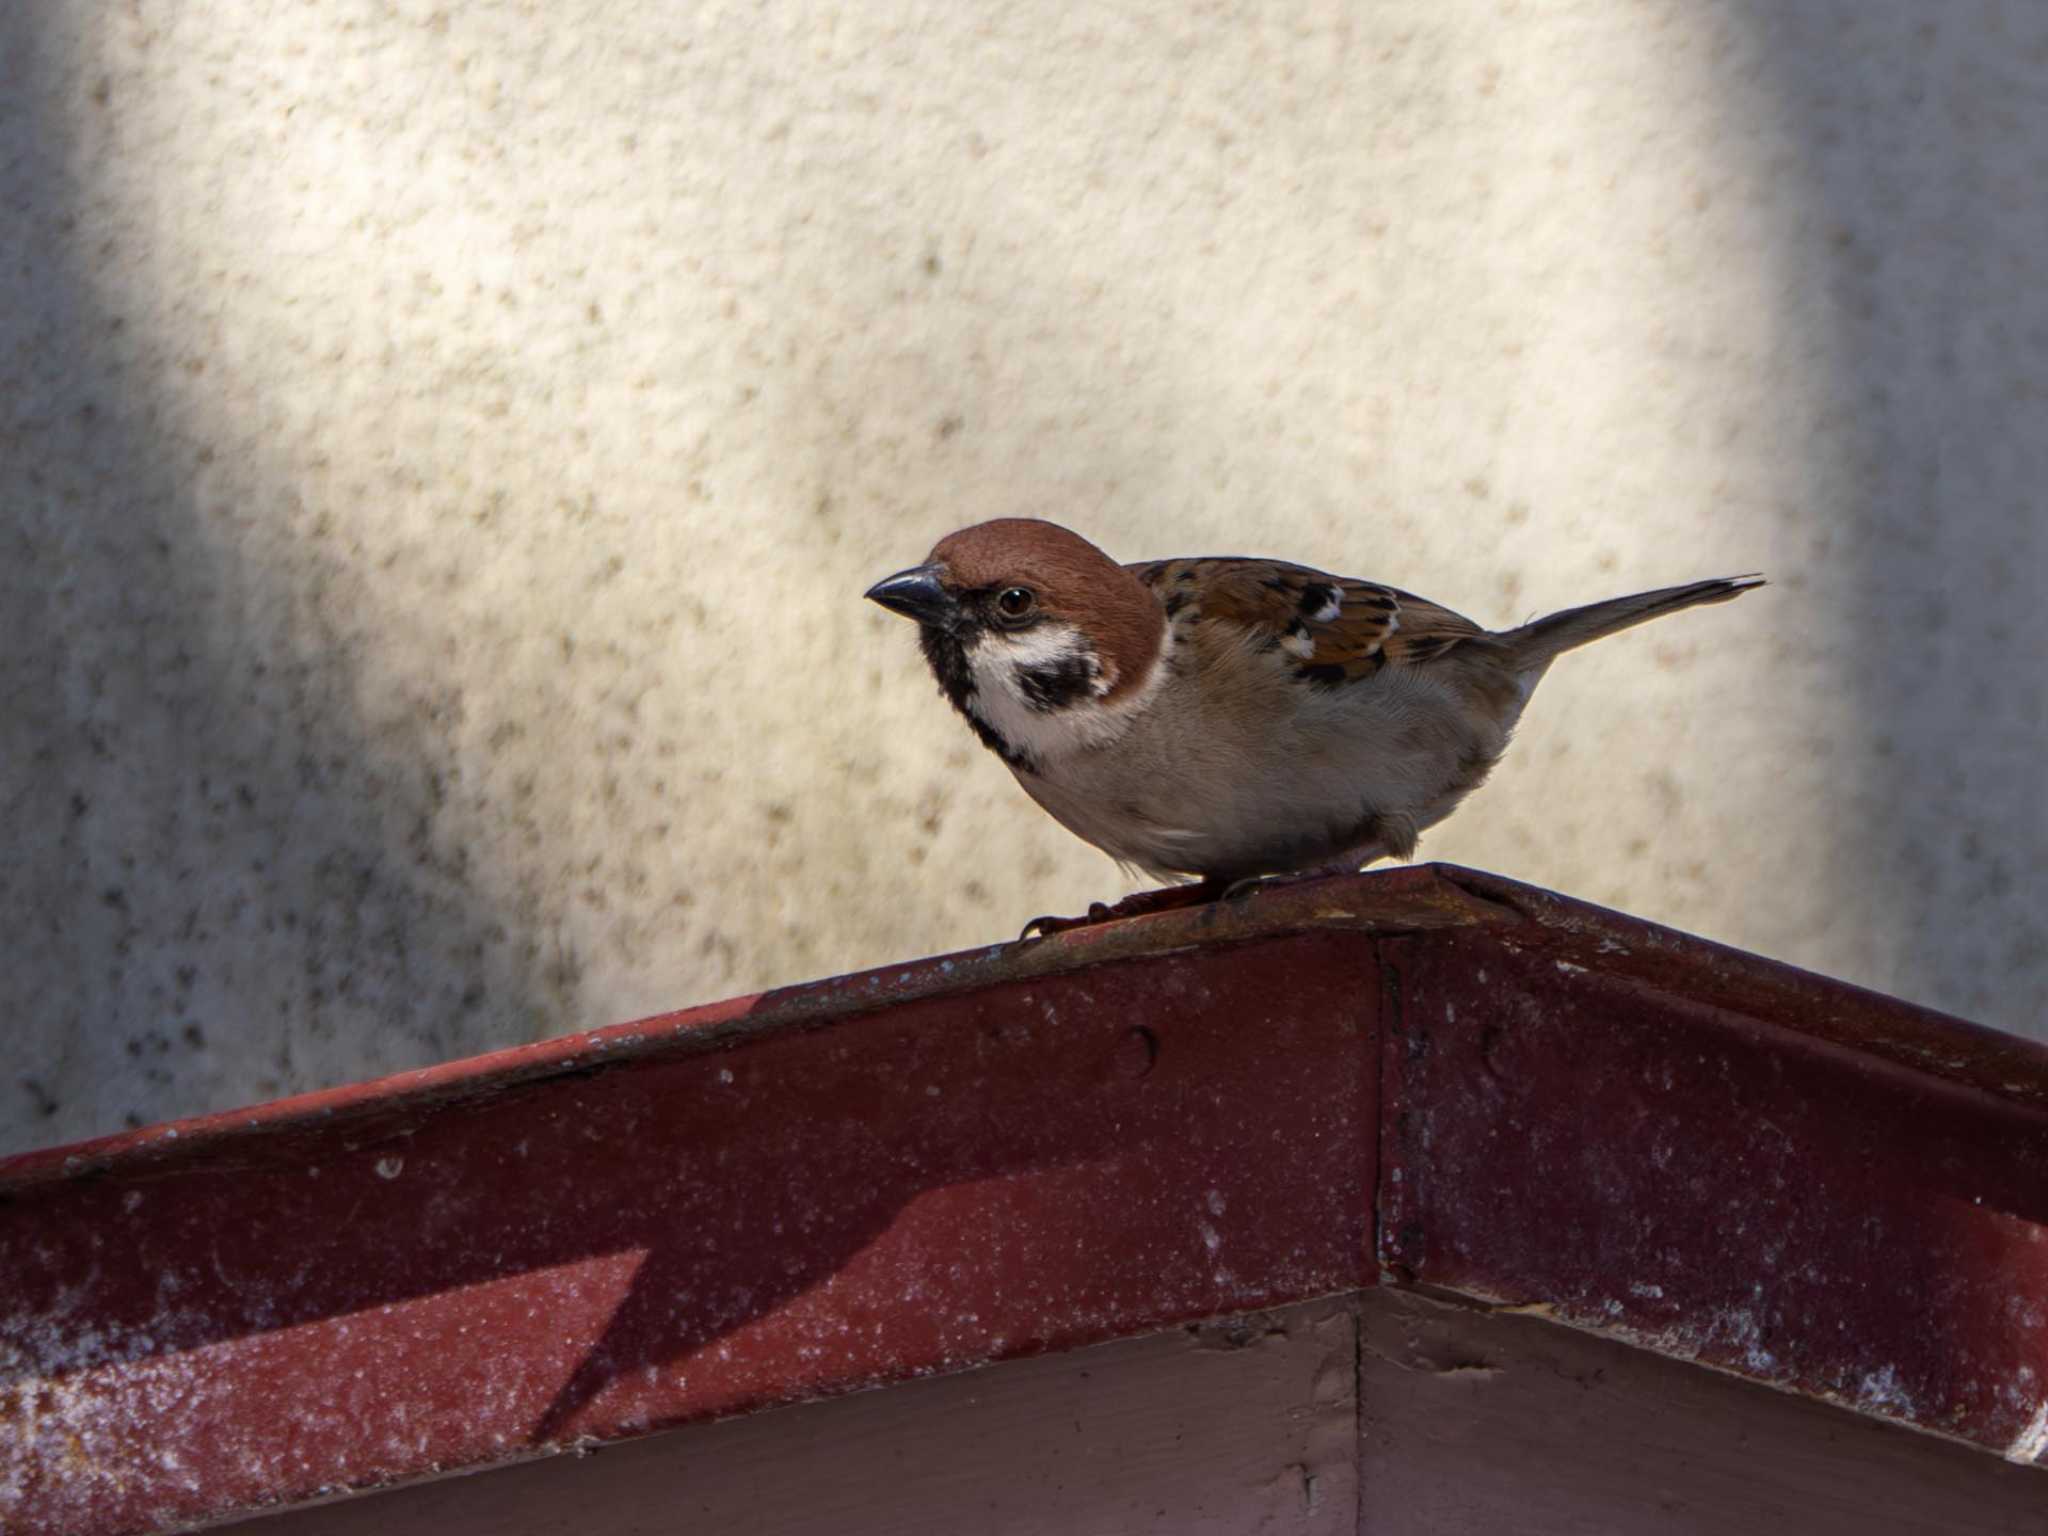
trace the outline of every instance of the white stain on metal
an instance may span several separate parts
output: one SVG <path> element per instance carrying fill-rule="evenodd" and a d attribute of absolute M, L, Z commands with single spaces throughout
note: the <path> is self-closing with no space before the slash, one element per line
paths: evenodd
<path fill-rule="evenodd" d="M 1915 1417 L 1916 1407 L 1913 1399 L 1900 1382 L 1895 1367 L 1888 1364 L 1878 1370 L 1866 1372 L 1859 1383 L 1858 1399 L 1861 1404 L 1881 1408 L 1908 1419 Z"/>
<path fill-rule="evenodd" d="M 2035 1409 L 2026 1426 L 2007 1447 L 2003 1453 L 2009 1461 L 2024 1464 L 2036 1463 L 2048 1448 L 2048 1399 L 2044 1399 Z"/>

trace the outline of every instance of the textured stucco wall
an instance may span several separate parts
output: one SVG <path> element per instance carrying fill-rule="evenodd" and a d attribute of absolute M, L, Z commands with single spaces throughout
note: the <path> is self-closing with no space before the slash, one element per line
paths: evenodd
<path fill-rule="evenodd" d="M 1545 683 L 1506 767 L 1423 852 L 1492 867 L 2015 1029 L 2041 1031 L 2048 986 L 2048 659 L 2048 9 L 1982 0 L 1588 0 L 1539 6 L 1442 0 L 1238 8 L 1136 0 L 1100 4 L 166 4 L 57 0 L 0 8 L 0 1018 L 0 1149 L 361 1076 L 817 974 L 985 940 L 1124 888 L 1113 866 L 1045 820 L 943 710 L 904 627 L 858 597 L 952 526 L 1002 513 L 1052 514 L 1125 555 L 1266 551 L 1406 585 L 1490 621 L 1695 576 L 1763 568 L 1773 588 L 1572 657 Z"/>

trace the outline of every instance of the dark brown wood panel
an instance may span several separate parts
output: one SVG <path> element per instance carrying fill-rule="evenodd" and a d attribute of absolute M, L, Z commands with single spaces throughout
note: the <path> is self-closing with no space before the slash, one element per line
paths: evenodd
<path fill-rule="evenodd" d="M 1299 1533 L 1303 1536 L 1636 1536 L 2021 1536 L 2048 1531 L 2048 1476 L 1977 1450 L 1645 1352 L 1534 1316 L 1493 1313 L 1386 1289 L 654 1436 L 583 1457 L 562 1456 L 237 1524 L 236 1536 L 652 1536 L 731 1531 L 761 1536 L 953 1536 Z"/>
<path fill-rule="evenodd" d="M 1044 1533 L 1144 1533 L 1199 1536 L 1258 1531 L 1293 1536 L 1346 1536 L 1355 1529 L 1355 1331 L 1349 1304 L 1310 1303 L 1257 1317 L 1152 1336 L 654 1436 L 584 1457 L 564 1456 L 234 1525 L 235 1536 L 695 1536 L 730 1532 L 758 1536 L 1034 1536 Z"/>
<path fill-rule="evenodd" d="M 2048 1531 L 2048 1474 L 1966 1447 L 1528 1316 L 1481 1312 L 1386 1288 L 1363 1299 L 1361 1446 L 1362 1536 L 1850 1536 L 2021 1536 Z"/>

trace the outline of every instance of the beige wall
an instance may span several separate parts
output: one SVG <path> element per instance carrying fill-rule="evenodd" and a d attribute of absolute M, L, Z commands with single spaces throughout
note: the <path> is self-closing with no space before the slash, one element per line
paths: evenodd
<path fill-rule="evenodd" d="M 1503 771 L 1424 853 L 1487 866 L 2018 1030 L 2047 1033 L 2048 671 L 2048 10 L 1990 0 L 1287 5 L 866 3 L 235 6 L 57 1 L 0 8 L 0 1014 L 15 1044 L 0 1089 L 0 1148 L 34 1144 L 357 1077 L 804 977 L 987 940 L 1124 888 L 1114 867 L 1039 815 L 943 709 L 903 627 L 858 597 L 952 526 L 1005 512 L 1055 515 L 1122 555 L 1268 551 L 1411 587 L 1489 621 L 1696 576 L 1764 568 L 1766 593 L 1613 641 L 1552 673 Z"/>

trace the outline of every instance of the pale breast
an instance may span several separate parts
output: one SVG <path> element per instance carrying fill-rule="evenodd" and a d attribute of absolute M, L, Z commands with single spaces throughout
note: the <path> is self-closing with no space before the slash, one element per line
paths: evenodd
<path fill-rule="evenodd" d="M 1229 879 L 1317 867 L 1352 848 L 1360 859 L 1411 852 L 1415 833 L 1441 819 L 1482 779 L 1506 743 L 1504 730 L 1476 725 L 1448 683 L 1419 668 L 1391 667 L 1336 688 L 1305 687 L 1289 674 L 1285 653 L 1271 654 L 1220 625 L 1195 623 L 1178 636 L 1168 676 L 1111 750 L 1073 754 L 1038 773 L 1018 772 L 1027 793 L 1071 831 L 1119 859 L 1158 875 L 1197 874 Z"/>

